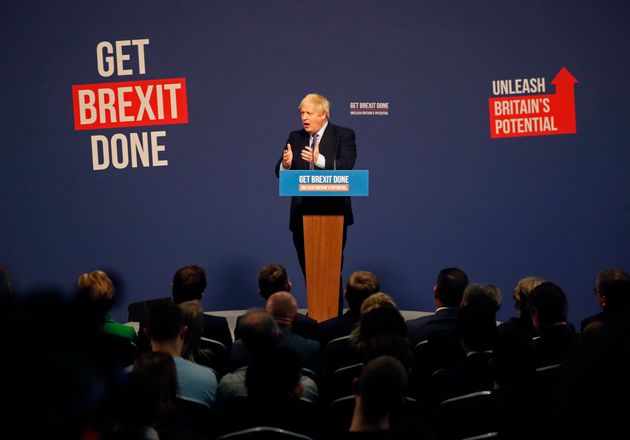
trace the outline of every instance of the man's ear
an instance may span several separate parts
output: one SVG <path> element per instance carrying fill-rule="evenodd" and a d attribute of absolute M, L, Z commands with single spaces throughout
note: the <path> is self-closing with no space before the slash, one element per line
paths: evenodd
<path fill-rule="evenodd" d="M 186 325 L 182 325 L 182 326 L 180 329 L 178 336 L 180 339 L 184 340 L 188 331 L 188 326 Z"/>
<path fill-rule="evenodd" d="M 434 295 L 434 299 L 437 299 L 438 297 L 438 289 L 436 284 L 433 288 Z"/>
<path fill-rule="evenodd" d="M 353 395 L 359 395 L 360 393 L 359 378 L 354 378 L 352 382 L 352 389 Z"/>

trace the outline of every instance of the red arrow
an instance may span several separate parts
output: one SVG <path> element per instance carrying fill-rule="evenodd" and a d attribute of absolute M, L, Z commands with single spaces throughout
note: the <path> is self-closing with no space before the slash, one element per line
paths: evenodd
<path fill-rule="evenodd" d="M 557 134 L 576 133 L 575 107 L 574 84 L 578 83 L 575 77 L 563 66 L 551 83 L 556 86 L 556 90 L 554 106 L 554 113 L 558 128 Z"/>

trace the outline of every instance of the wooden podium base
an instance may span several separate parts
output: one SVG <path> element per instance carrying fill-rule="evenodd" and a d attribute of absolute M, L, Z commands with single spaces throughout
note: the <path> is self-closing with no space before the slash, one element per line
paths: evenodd
<path fill-rule="evenodd" d="M 303 215 L 305 260 L 306 266 L 306 280 L 308 316 L 320 322 L 338 315 L 340 287 L 342 244 L 344 215 Z"/>

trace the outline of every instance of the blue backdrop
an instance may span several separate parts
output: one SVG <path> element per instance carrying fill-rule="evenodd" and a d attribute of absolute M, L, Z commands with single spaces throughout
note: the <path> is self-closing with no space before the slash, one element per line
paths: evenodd
<path fill-rule="evenodd" d="M 370 197 L 353 199 L 356 224 L 350 228 L 343 277 L 358 269 L 372 270 L 381 278 L 382 286 L 405 309 L 433 310 L 432 287 L 438 270 L 451 265 L 463 268 L 473 281 L 497 283 L 506 298 L 498 318 L 505 319 L 513 314 L 511 292 L 518 278 L 534 274 L 557 282 L 570 297 L 570 319 L 575 322 L 598 309 L 591 290 L 598 271 L 606 267 L 630 268 L 629 129 L 630 5 L 627 1 L 365 1 L 98 1 L 66 2 L 7 1 L 1 7 L 2 80 L 0 181 L 2 193 L 0 264 L 8 269 L 18 290 L 51 283 L 69 291 L 80 273 L 102 267 L 117 278 L 122 296 L 114 317 L 124 321 L 127 302 L 169 295 L 172 273 L 183 264 L 199 264 L 207 269 L 210 284 L 204 302 L 207 309 L 241 309 L 257 304 L 256 271 L 271 261 L 288 266 L 301 307 L 306 305 L 303 281 L 288 231 L 289 199 L 279 197 L 273 169 L 289 131 L 300 127 L 297 105 L 305 93 L 323 93 L 332 102 L 331 121 L 356 130 L 358 150 L 356 169 L 370 169 Z M 187 124 L 75 131 L 71 85 L 185 77 L 189 119 Z M 488 103 L 493 81 L 545 77 L 548 95 L 556 91 L 551 81 L 563 66 L 575 76 L 576 134 L 490 139 Z M 91 136 L 149 132 L 164 130 L 162 158 L 169 166 L 92 170 Z M 146 74 L 140 74 L 136 52 L 127 47 L 132 75 L 104 78 L 97 73 L 97 43 L 149 38 L 145 49 Z M 387 102 L 389 115 L 351 115 L 350 102 Z"/>

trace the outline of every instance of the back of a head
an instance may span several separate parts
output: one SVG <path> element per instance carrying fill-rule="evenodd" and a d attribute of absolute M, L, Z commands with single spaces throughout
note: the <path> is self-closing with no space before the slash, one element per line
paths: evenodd
<path fill-rule="evenodd" d="M 288 292 L 276 292 L 269 297 L 266 303 L 266 311 L 270 313 L 280 325 L 288 325 L 293 322 L 297 314 L 298 309 L 296 300 L 292 294 Z"/>
<path fill-rule="evenodd" d="M 358 326 L 357 341 L 366 341 L 373 337 L 387 333 L 392 333 L 403 337 L 407 337 L 407 327 L 404 318 L 398 309 L 387 302 L 386 304 L 368 311 L 367 313 L 362 313 Z"/>
<path fill-rule="evenodd" d="M 255 400 L 271 403 L 280 402 L 284 402 L 292 397 L 292 391 L 299 386 L 301 378 L 302 361 L 300 357 L 295 351 L 288 347 L 284 346 L 277 346 L 261 352 L 254 356 L 247 369 L 246 376 L 246 385 L 248 392 L 248 396 Z"/>
<path fill-rule="evenodd" d="M 476 305 L 492 307 L 497 310 L 501 307 L 502 295 L 500 290 L 497 286 L 490 284 L 470 284 L 464 289 L 463 293 L 462 306 L 471 305 L 471 306 Z"/>
<path fill-rule="evenodd" d="M 365 364 L 356 385 L 355 394 L 360 395 L 363 403 L 363 415 L 368 422 L 375 424 L 384 417 L 385 417 L 401 404 L 404 398 L 407 387 L 408 379 L 407 373 L 400 361 L 393 357 L 389 356 L 380 356 Z"/>
<path fill-rule="evenodd" d="M 375 274 L 367 271 L 357 271 L 352 273 L 346 283 L 345 296 L 350 309 L 358 311 L 365 300 L 371 295 L 378 292 L 380 289 L 380 283 Z"/>
<path fill-rule="evenodd" d="M 598 275 L 595 288 L 598 294 L 604 297 L 604 310 L 609 311 L 626 310 L 630 304 L 630 277 L 623 269 L 614 268 L 601 271 Z"/>
<path fill-rule="evenodd" d="M 485 304 L 469 305 L 462 306 L 458 315 L 457 327 L 459 334 L 467 349 L 474 351 L 483 351 L 490 350 L 494 347 L 497 331 L 495 316 L 496 310 L 494 304 L 490 303 Z"/>
<path fill-rule="evenodd" d="M 266 300 L 274 293 L 281 291 L 289 292 L 291 289 L 288 274 L 285 268 L 278 264 L 269 264 L 261 269 L 258 275 L 258 286 L 260 295 Z"/>
<path fill-rule="evenodd" d="M 528 300 L 531 292 L 539 285 L 546 281 L 536 276 L 528 276 L 519 280 L 516 285 L 513 292 L 513 298 L 515 302 L 515 308 L 520 311 L 524 312 L 528 310 Z"/>
<path fill-rule="evenodd" d="M 178 305 L 182 312 L 184 319 L 184 323 L 188 328 L 186 336 L 186 346 L 184 349 L 184 357 L 189 357 L 192 355 L 192 351 L 196 349 L 203 334 L 204 328 L 204 313 L 201 304 L 196 300 L 179 303 Z"/>
<path fill-rule="evenodd" d="M 177 374 L 174 359 L 170 354 L 162 352 L 146 352 L 138 354 L 135 359 L 133 365 L 133 371 L 139 376 L 152 383 L 154 388 L 159 390 L 160 398 L 160 405 L 164 410 L 173 408 L 178 394 L 178 385 Z"/>
<path fill-rule="evenodd" d="M 260 352 L 266 351 L 277 345 L 280 331 L 278 324 L 272 315 L 266 311 L 261 309 L 255 309 L 247 312 L 238 322 L 240 337 L 246 349 L 254 355 Z"/>
<path fill-rule="evenodd" d="M 203 267 L 192 265 L 190 266 L 185 266 L 177 270 L 173 277 L 172 286 L 172 292 L 173 300 L 177 303 L 193 300 L 201 300 L 204 292 L 207 286 L 206 273 Z"/>
<path fill-rule="evenodd" d="M 549 326 L 557 323 L 566 322 L 568 313 L 568 303 L 566 295 L 559 286 L 551 282 L 544 282 L 535 288 L 530 295 L 529 307 L 537 312 L 540 323 L 544 326 Z"/>
<path fill-rule="evenodd" d="M 364 364 L 367 363 L 373 359 L 384 355 L 391 356 L 399 360 L 404 367 L 409 370 L 412 362 L 412 349 L 408 338 L 395 333 L 383 333 L 372 337 L 360 348 L 360 353 Z"/>
<path fill-rule="evenodd" d="M 386 305 L 394 307 L 397 307 L 392 297 L 382 292 L 377 292 L 367 297 L 363 302 L 360 309 L 360 313 L 363 314 L 368 312 L 379 307 Z"/>
<path fill-rule="evenodd" d="M 439 273 L 436 282 L 436 294 L 443 305 L 447 307 L 459 307 L 462 300 L 464 289 L 469 285 L 469 279 L 465 272 L 458 268 L 444 268 Z"/>
<path fill-rule="evenodd" d="M 81 274 L 78 279 L 77 286 L 77 296 L 80 301 L 89 301 L 100 313 L 105 314 L 111 308 L 114 298 L 114 289 L 112 281 L 104 271 L 96 270 L 91 272 Z"/>
<path fill-rule="evenodd" d="M 491 364 L 495 381 L 500 388 L 508 392 L 526 392 L 531 389 L 533 384 L 536 366 L 536 355 L 534 343 L 529 333 L 522 328 L 515 326 L 504 326 L 497 334 L 495 345 L 493 352 Z"/>
<path fill-rule="evenodd" d="M 173 302 L 166 302 L 164 303 L 156 303 L 149 308 L 146 328 L 150 339 L 158 342 L 169 341 L 177 338 L 181 329 L 185 325 L 184 316 L 180 307 Z"/>

